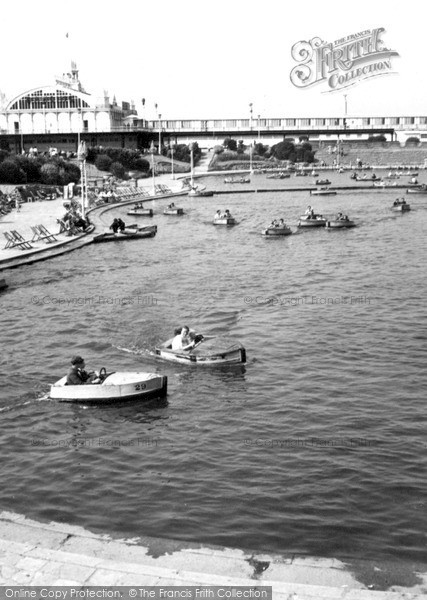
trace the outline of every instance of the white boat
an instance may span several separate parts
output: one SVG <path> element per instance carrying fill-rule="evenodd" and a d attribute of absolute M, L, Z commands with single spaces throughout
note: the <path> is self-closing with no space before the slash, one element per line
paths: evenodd
<path fill-rule="evenodd" d="M 236 221 L 234 217 L 223 217 L 219 218 L 215 218 L 212 223 L 215 225 L 222 225 L 229 226 L 236 225 Z"/>
<path fill-rule="evenodd" d="M 228 184 L 239 183 L 250 183 L 250 181 L 251 181 L 249 177 L 244 177 L 236 178 L 236 179 L 233 177 L 227 177 L 225 178 L 224 179 L 224 183 Z"/>
<path fill-rule="evenodd" d="M 279 227 L 267 227 L 262 233 L 263 235 L 271 237 L 283 236 L 292 235 L 292 231 L 289 227 L 285 226 Z"/>
<path fill-rule="evenodd" d="M 406 193 L 409 194 L 427 194 L 427 186 L 423 184 L 419 187 L 410 188 L 406 190 Z"/>
<path fill-rule="evenodd" d="M 320 185 L 330 185 L 331 183 L 331 181 L 327 179 L 318 179 L 320 180 L 316 180 L 315 184 L 319 186 Z"/>
<path fill-rule="evenodd" d="M 322 188 L 314 190 L 310 190 L 310 195 L 336 195 L 337 193 L 336 191 L 325 187 L 326 188 Z"/>
<path fill-rule="evenodd" d="M 184 214 L 184 210 L 183 208 L 171 207 L 167 207 L 163 212 L 164 215 L 182 215 Z"/>
<path fill-rule="evenodd" d="M 67 376 L 65 376 L 52 385 L 49 396 L 50 398 L 68 402 L 102 403 L 117 402 L 147 399 L 166 395 L 167 391 L 167 377 L 153 373 L 141 372 L 115 372 L 109 374 L 105 373 L 105 369 L 101 369 L 100 375 L 106 374 L 101 383 L 97 384 L 66 385 Z"/>
<path fill-rule="evenodd" d="M 346 217 L 338 219 L 330 220 L 326 222 L 326 228 L 351 228 L 356 226 L 356 224 L 347 217 Z"/>
<path fill-rule="evenodd" d="M 155 214 L 152 208 L 144 208 L 140 207 L 142 208 L 138 208 L 130 209 L 127 213 L 127 215 L 138 216 L 147 216 L 151 217 Z"/>
<path fill-rule="evenodd" d="M 246 352 L 244 347 L 238 342 L 234 342 L 228 338 L 214 338 L 204 339 L 189 351 L 177 350 L 172 350 L 172 338 L 155 349 L 156 354 L 162 358 L 174 362 L 184 364 L 207 366 L 226 365 L 234 365 L 246 363 Z"/>
<path fill-rule="evenodd" d="M 405 200 L 401 199 L 397 199 L 393 204 L 391 207 L 392 210 L 396 212 L 408 212 L 411 210 L 410 206 Z"/>
<path fill-rule="evenodd" d="M 298 223 L 298 227 L 308 227 L 306 228 L 323 227 L 326 223 L 326 219 L 321 215 L 312 215 L 301 215 Z"/>

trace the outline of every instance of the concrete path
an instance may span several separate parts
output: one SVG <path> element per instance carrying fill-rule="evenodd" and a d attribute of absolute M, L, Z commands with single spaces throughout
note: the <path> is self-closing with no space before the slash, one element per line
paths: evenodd
<path fill-rule="evenodd" d="M 370 589 L 378 586 L 379 577 L 372 576 L 372 584 L 361 583 L 350 567 L 339 560 L 254 553 L 237 549 L 201 545 L 154 538 L 114 539 L 107 535 L 98 535 L 84 529 L 59 523 L 40 523 L 13 513 L 1 512 L 0 517 L 0 585 L 9 586 L 193 586 L 272 586 L 274 599 L 285 600 L 419 600 L 427 598 L 427 569 L 422 573 L 413 573 L 411 587 L 396 585 L 386 591 Z M 374 565 L 367 563 L 364 569 L 374 573 Z M 376 569 L 381 572 L 381 563 Z"/>

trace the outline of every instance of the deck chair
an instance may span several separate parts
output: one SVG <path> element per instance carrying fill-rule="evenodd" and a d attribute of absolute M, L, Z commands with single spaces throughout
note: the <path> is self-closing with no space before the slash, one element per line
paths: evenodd
<path fill-rule="evenodd" d="M 30 241 L 26 240 L 15 230 L 9 232 L 4 232 L 4 236 L 6 237 L 7 241 L 5 248 L 9 248 L 18 247 L 22 250 L 30 249 L 33 248 Z"/>
<path fill-rule="evenodd" d="M 44 226 L 45 225 L 38 225 L 34 226 L 31 226 L 34 236 L 33 234 L 32 242 L 41 240 L 45 240 L 47 244 L 48 243 L 56 242 L 57 238 L 47 230 Z"/>

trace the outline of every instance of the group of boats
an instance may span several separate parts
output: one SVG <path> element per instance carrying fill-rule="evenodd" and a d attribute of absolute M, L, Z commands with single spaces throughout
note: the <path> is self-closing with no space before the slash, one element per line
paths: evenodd
<path fill-rule="evenodd" d="M 167 376 L 155 373 L 145 372 L 114 372 L 108 373 L 105 368 L 101 368 L 98 374 L 97 383 L 91 383 L 79 385 L 67 385 L 67 376 L 63 377 L 51 386 L 49 397 L 56 400 L 68 402 L 80 402 L 94 404 L 143 400 L 164 397 L 167 393 Z M 205 336 L 199 335 L 195 338 L 198 342 L 189 350 L 172 350 L 173 337 L 155 348 L 155 355 L 160 358 L 172 362 L 186 365 L 213 366 L 229 366 L 243 365 L 246 361 L 246 351 L 242 344 L 225 337 Z"/>

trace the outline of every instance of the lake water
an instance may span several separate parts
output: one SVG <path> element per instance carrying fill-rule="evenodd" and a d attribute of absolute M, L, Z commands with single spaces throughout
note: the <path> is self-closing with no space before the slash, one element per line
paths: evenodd
<path fill-rule="evenodd" d="M 425 195 L 406 196 L 413 210 L 406 215 L 392 213 L 391 204 L 403 191 L 346 192 L 317 198 L 300 191 L 246 194 L 243 189 L 312 184 L 309 178 L 273 181 L 256 174 L 238 194 L 177 200 L 187 211 L 184 217 L 163 216 L 166 200 L 152 203 L 156 216 L 142 222 L 159 225 L 155 239 L 89 246 L 65 256 L 4 273 L 11 287 L 1 295 L 2 368 L 0 377 L 1 457 L 0 509 L 17 511 L 35 519 L 61 521 L 120 536 L 147 535 L 273 551 L 337 557 L 426 559 L 426 399 L 427 325 L 426 318 L 427 208 Z M 89 407 L 41 399 L 54 381 L 66 373 L 73 354 L 83 354 L 89 368 L 156 371 L 169 376 L 167 399 L 104 407 Z M 169 364 L 153 357 L 153 348 L 182 323 L 208 334 L 226 335 L 245 344 L 248 362 L 244 368 L 204 369 Z M 296 223 L 308 204 L 327 216 L 344 211 L 359 224 L 354 230 L 296 230 Z M 279 240 L 262 237 L 259 232 L 273 219 L 283 217 L 296 234 Z M 240 224 L 233 228 L 214 227 L 211 222 L 216 209 L 229 208 Z M 123 207 L 103 216 L 107 225 L 116 214 L 128 220 Z M 347 175 L 328 175 L 335 184 L 351 184 Z M 224 189 L 223 178 L 206 180 L 212 189 Z"/>

